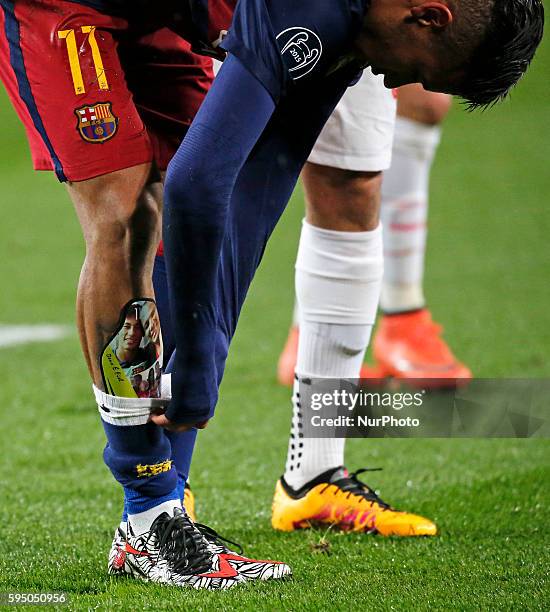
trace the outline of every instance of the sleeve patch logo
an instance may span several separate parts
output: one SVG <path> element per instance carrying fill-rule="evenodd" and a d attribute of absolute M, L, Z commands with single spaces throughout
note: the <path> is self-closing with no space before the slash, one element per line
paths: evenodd
<path fill-rule="evenodd" d="M 289 66 L 289 73 L 293 80 L 297 80 L 309 74 L 315 67 L 321 57 L 323 48 L 322 43 L 319 37 L 315 32 L 303 27 L 292 27 L 283 31 L 276 37 L 281 49 L 281 54 L 287 66 Z"/>
<path fill-rule="evenodd" d="M 87 142 L 95 144 L 99 143 L 103 143 L 110 139 L 116 134 L 118 127 L 118 119 L 112 112 L 110 102 L 87 105 L 78 108 L 74 111 L 77 118 L 77 129 L 83 139 Z"/>

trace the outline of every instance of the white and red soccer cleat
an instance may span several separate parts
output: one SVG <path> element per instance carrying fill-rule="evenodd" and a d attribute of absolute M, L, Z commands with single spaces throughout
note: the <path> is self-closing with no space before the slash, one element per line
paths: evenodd
<path fill-rule="evenodd" d="M 148 581 L 198 589 L 216 590 L 230 588 L 246 581 L 278 579 L 291 575 L 291 568 L 283 562 L 257 560 L 251 559 L 229 549 L 224 542 L 233 544 L 205 525 L 196 524 L 183 512 L 176 507 L 173 518 L 164 513 L 155 520 L 150 531 L 138 536 L 133 536 L 126 524 L 121 524 L 116 530 L 109 557 L 108 570 L 111 575 L 128 575 Z"/>
<path fill-rule="evenodd" d="M 165 512 L 155 519 L 149 531 L 139 535 L 134 535 L 129 524 L 125 534 L 121 526 L 117 529 L 109 557 L 108 572 L 114 575 L 128 575 L 145 581 L 195 589 L 218 590 L 230 588 L 246 581 L 228 561 L 216 554 L 210 549 L 207 541 L 186 514 L 180 508 L 175 508 L 173 517 Z"/>

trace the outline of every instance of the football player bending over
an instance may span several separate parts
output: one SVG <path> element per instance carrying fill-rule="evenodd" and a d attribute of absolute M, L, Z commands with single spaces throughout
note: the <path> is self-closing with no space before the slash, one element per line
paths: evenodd
<path fill-rule="evenodd" d="M 374 286 L 382 270 L 382 246 L 377 232 L 367 230 L 377 226 L 380 200 L 380 171 L 389 167 L 394 106 L 389 91 L 383 89 L 367 71 L 359 83 L 347 91 L 324 128 L 302 173 L 306 197 L 306 212 L 296 268 L 296 288 L 298 299 L 315 305 L 315 313 L 306 312 L 305 335 L 298 353 L 299 311 L 295 305 L 293 325 L 277 367 L 280 383 L 295 386 L 292 398 L 293 416 L 285 473 L 277 484 L 272 511 L 273 527 L 284 530 L 307 527 L 315 523 L 329 523 L 345 529 L 393 535 L 434 535 L 437 529 L 431 521 L 412 514 L 394 511 L 344 467 L 344 438 L 306 438 L 302 432 L 305 408 L 299 404 L 299 376 L 346 378 L 394 376 L 441 379 L 448 385 L 452 379 L 469 377 L 471 372 L 454 358 L 425 307 L 422 285 L 426 236 L 428 181 L 430 167 L 439 139 L 439 126 L 450 106 L 450 96 L 425 91 L 419 84 L 399 89 L 398 113 L 391 168 L 383 173 L 381 214 L 384 227 L 384 271 L 381 301 L 383 317 L 373 345 L 378 367 L 360 366 L 371 334 L 376 304 L 367 302 L 357 281 L 363 273 Z M 371 242 L 371 252 L 360 272 L 359 244 Z M 368 296 L 377 301 L 379 292 L 371 290 Z"/>
<path fill-rule="evenodd" d="M 322 14 L 301 12 L 306 3 L 291 7 L 282 22 L 275 9 L 260 2 L 241 2 L 229 34 L 220 45 L 230 53 L 178 153 L 170 164 L 165 191 L 164 234 L 176 346 L 172 400 L 165 414 L 152 417 L 155 422 L 173 431 L 183 430 L 195 423 L 203 423 L 213 416 L 227 354 L 245 296 L 268 239 L 289 198 L 299 174 L 324 123 L 355 76 L 358 66 L 370 64 L 374 73 L 383 73 L 385 86 L 396 87 L 418 80 L 428 89 L 462 95 L 472 107 L 489 106 L 503 97 L 527 66 L 541 33 L 541 5 L 537 3 L 416 3 L 382 0 L 370 3 L 352 49 L 342 56 L 341 34 L 354 28 L 355 11 L 333 16 L 330 25 L 324 24 Z M 340 229 L 325 230 L 322 224 L 305 223 L 298 261 L 298 296 L 301 331 L 299 354 L 299 377 L 324 376 L 356 377 L 374 320 L 382 276 L 380 231 L 377 210 L 362 211 L 350 206 L 350 217 Z M 433 534 L 436 526 L 425 518 L 393 512 L 355 477 L 335 469 L 334 457 L 322 452 L 332 472 L 319 474 L 320 464 L 310 467 L 318 477 L 304 479 L 308 492 L 317 486 L 343 498 L 356 495 L 364 506 L 357 528 L 388 533 Z M 304 489 L 297 484 L 284 491 L 286 498 L 304 498 Z M 311 276 L 322 277 L 323 291 L 311 291 Z M 263 23 L 261 42 L 249 24 Z M 312 249 L 315 240 L 332 243 L 330 248 Z M 345 249 L 334 248 L 341 238 L 347 244 Z M 321 500 L 316 509 L 322 517 L 325 512 Z M 337 253 L 330 263 L 323 254 Z M 373 518 L 374 505 L 381 511 Z M 328 362 L 336 354 L 338 364 Z M 520 7 L 521 16 L 511 16 Z M 348 323 L 340 323 L 344 312 Z M 296 453 L 302 452 L 297 440 Z"/>
<path fill-rule="evenodd" d="M 176 445 L 189 462 L 194 442 L 193 432 L 174 442 L 163 429 L 178 433 L 201 427 L 213 416 L 227 353 L 242 304 L 267 240 L 288 199 L 319 132 L 346 89 L 367 63 L 383 74 L 388 88 L 419 81 L 428 88 L 463 95 L 473 107 L 490 105 L 503 97 L 527 69 L 542 35 L 543 11 L 539 0 L 462 0 L 458 1 L 350 0 L 332 2 L 241 0 L 229 25 L 233 2 L 211 1 L 208 7 L 226 18 L 212 25 L 194 3 L 105 0 L 42 0 L 0 0 L 3 28 L 1 40 L 2 78 L 33 142 L 39 141 L 41 158 L 49 159 L 61 181 L 66 181 L 83 229 L 87 251 L 79 292 L 78 313 L 80 334 L 107 440 L 104 461 L 124 489 L 128 520 L 126 529 L 116 533 L 110 568 L 141 579 L 178 586 L 215 589 L 229 588 L 251 578 L 278 578 L 291 572 L 284 563 L 254 562 L 231 552 L 210 530 L 198 528 L 183 511 L 178 476 L 172 455 Z M 168 170 L 165 193 L 164 230 L 177 353 L 174 362 L 172 402 L 160 397 L 139 397 L 131 382 L 138 374 L 157 390 L 163 347 L 150 324 L 156 308 L 150 277 L 159 236 L 160 200 L 152 163 L 154 148 L 129 91 L 118 43 L 127 41 L 129 32 L 160 32 L 164 26 L 176 29 L 197 48 L 215 52 L 212 33 L 231 29 L 220 45 L 229 55 Z M 136 351 L 140 361 L 118 362 L 126 318 L 141 322 L 144 352 Z M 141 57 L 129 54 L 139 65 Z"/>

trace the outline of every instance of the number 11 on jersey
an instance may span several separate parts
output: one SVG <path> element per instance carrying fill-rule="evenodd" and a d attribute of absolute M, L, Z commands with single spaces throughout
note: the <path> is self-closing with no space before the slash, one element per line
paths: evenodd
<path fill-rule="evenodd" d="M 76 40 L 75 30 L 72 29 L 58 31 L 58 38 L 66 40 L 66 45 L 73 84 L 75 92 L 78 95 L 86 93 L 86 89 L 84 84 L 79 55 Z M 95 69 L 98 85 L 101 90 L 109 90 L 108 82 L 106 77 L 101 55 L 95 36 L 95 26 L 81 26 L 81 32 L 88 35 L 87 40 L 92 52 L 92 57 Z"/>

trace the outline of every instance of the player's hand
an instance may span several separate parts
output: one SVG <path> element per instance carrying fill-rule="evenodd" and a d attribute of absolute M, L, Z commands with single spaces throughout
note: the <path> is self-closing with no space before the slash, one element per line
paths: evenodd
<path fill-rule="evenodd" d="M 152 414 L 150 417 L 150 421 L 154 422 L 157 425 L 166 429 L 170 431 L 177 432 L 182 432 L 187 431 L 193 428 L 201 429 L 205 429 L 208 423 L 208 420 L 199 423 L 193 424 L 183 424 L 175 423 L 170 420 L 163 414 L 158 415 Z"/>

